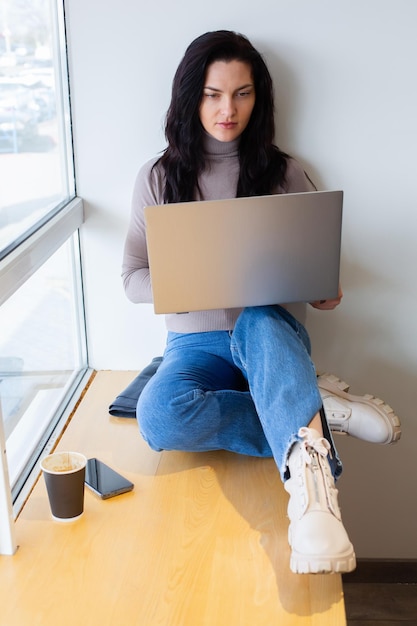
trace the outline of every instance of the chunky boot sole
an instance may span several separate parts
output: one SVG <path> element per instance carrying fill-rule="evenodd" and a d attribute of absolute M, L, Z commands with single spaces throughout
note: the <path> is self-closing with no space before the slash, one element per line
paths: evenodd
<path fill-rule="evenodd" d="M 339 554 L 333 556 L 329 555 L 328 556 L 318 555 L 317 556 L 311 555 L 307 556 L 303 554 L 299 554 L 293 551 L 290 560 L 290 568 L 293 573 L 298 574 L 329 574 L 336 573 L 341 574 L 350 572 L 354 570 L 356 566 L 356 558 L 352 548 L 352 550 L 343 555 Z"/>
<path fill-rule="evenodd" d="M 387 426 L 389 433 L 387 439 L 381 443 L 386 445 L 397 442 L 401 436 L 401 424 L 400 420 L 392 408 L 381 399 L 369 394 L 362 396 L 358 396 L 350 394 L 343 390 L 343 386 L 348 386 L 342 381 L 336 382 L 332 380 L 332 376 L 324 375 L 319 377 L 318 382 L 319 388 L 339 397 L 354 403 L 361 403 L 369 406 L 376 410 L 382 418 Z M 332 429 L 331 422 L 331 418 L 326 415 L 332 432 L 337 432 Z M 344 431 L 343 434 L 349 434 Z"/>
<path fill-rule="evenodd" d="M 334 386 L 339 390 L 344 392 L 348 392 L 350 388 L 350 385 L 333 374 L 323 373 L 317 377 L 318 386 L 322 388 L 322 383 L 324 384 L 326 383 Z"/>

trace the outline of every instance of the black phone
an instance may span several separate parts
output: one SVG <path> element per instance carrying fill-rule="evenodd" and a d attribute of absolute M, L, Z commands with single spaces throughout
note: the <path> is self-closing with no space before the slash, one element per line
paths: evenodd
<path fill-rule="evenodd" d="M 104 463 L 96 458 L 92 458 L 87 460 L 85 483 L 91 490 L 103 499 L 107 499 L 117 495 L 131 491 L 134 487 L 133 483 L 128 480 Z"/>

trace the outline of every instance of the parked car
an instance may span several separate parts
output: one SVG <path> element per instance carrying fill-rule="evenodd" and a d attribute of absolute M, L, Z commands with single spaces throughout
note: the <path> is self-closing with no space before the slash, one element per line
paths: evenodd
<path fill-rule="evenodd" d="M 53 67 L 36 67 L 32 66 L 26 70 L 19 72 L 19 76 L 13 79 L 14 82 L 17 82 L 29 88 L 35 101 L 39 107 L 39 121 L 44 121 L 52 119 L 56 114 L 56 105 Z"/>
<path fill-rule="evenodd" d="M 17 83 L 9 79 L 0 79 L 0 151 L 7 152 L 11 151 L 16 152 L 23 146 L 26 141 L 32 139 L 38 135 L 38 126 L 40 114 L 40 108 L 31 89 L 26 85 Z"/>

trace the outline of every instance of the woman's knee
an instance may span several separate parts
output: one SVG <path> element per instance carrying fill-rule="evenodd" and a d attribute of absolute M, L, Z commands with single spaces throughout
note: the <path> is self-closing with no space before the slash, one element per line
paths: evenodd
<path fill-rule="evenodd" d="M 186 442 L 187 434 L 181 425 L 185 420 L 183 413 L 187 411 L 187 405 L 193 402 L 195 396 L 194 392 L 188 392 L 176 398 L 171 396 L 167 397 L 159 390 L 154 390 L 146 388 L 139 399 L 137 407 L 137 416 L 140 432 L 151 448 L 155 450 L 180 450 L 189 447 Z"/>
<path fill-rule="evenodd" d="M 303 345 L 309 354 L 311 354 L 311 345 L 309 336 L 303 324 L 296 319 L 289 311 L 279 305 L 272 305 L 268 306 L 250 307 L 245 309 L 239 318 L 236 327 L 242 320 L 247 329 L 253 334 L 253 329 L 257 329 L 263 338 L 271 333 L 277 338 L 285 344 L 289 338 L 296 336 Z"/>
<path fill-rule="evenodd" d="M 157 450 L 169 449 L 168 434 L 172 429 L 170 425 L 172 417 L 165 407 L 161 407 L 155 395 L 148 393 L 147 388 L 141 395 L 138 402 L 136 411 L 139 428 L 142 436 L 152 449 Z"/>

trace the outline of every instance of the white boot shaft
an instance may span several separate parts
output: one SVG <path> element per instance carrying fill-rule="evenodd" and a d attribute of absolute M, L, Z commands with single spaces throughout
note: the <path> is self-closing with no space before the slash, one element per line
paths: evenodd
<path fill-rule="evenodd" d="M 295 446 L 290 456 L 289 467 L 291 477 L 297 476 L 296 490 L 290 488 L 295 483 L 286 483 L 287 492 L 296 496 L 290 500 L 288 512 L 290 520 L 295 519 L 301 519 L 306 512 L 319 511 L 330 511 L 337 519 L 341 519 L 340 511 L 337 500 L 337 491 L 327 458 L 331 444 L 314 429 L 301 428 L 298 435 L 304 440 Z"/>

